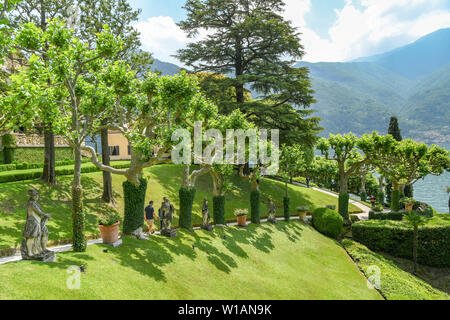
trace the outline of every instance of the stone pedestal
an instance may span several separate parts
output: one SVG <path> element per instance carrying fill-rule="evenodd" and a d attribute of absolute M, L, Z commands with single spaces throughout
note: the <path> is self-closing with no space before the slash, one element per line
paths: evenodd
<path fill-rule="evenodd" d="M 275 219 L 268 219 L 268 223 L 269 222 L 273 224 L 277 224 L 279 222 Z"/>
<path fill-rule="evenodd" d="M 214 226 L 209 224 L 207 225 L 205 225 L 201 226 L 201 229 L 211 232 L 214 230 Z"/>
<path fill-rule="evenodd" d="M 164 229 L 161 231 L 161 235 L 164 236 L 171 238 L 172 238 L 177 236 L 177 232 L 175 230 L 171 229 Z"/>

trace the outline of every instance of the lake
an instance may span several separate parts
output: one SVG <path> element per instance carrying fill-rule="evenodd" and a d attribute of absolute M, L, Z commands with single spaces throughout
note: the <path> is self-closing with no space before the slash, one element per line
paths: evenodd
<path fill-rule="evenodd" d="M 419 201 L 427 203 L 433 207 L 438 213 L 449 213 L 448 201 L 449 197 L 448 193 L 446 191 L 447 187 L 450 187 L 450 173 L 446 171 L 443 175 L 439 176 L 428 176 L 423 180 L 418 181 L 414 185 L 414 198 Z"/>

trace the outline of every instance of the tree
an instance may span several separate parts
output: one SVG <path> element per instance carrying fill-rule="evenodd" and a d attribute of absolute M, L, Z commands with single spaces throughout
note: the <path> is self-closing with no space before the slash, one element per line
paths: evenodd
<path fill-rule="evenodd" d="M 12 20 L 16 29 L 27 23 L 33 23 L 45 33 L 48 26 L 48 21 L 55 18 L 68 18 L 69 14 L 69 8 L 74 4 L 72 0 L 29 0 L 22 1 L 12 13 Z M 56 159 L 55 155 L 54 132 L 52 126 L 51 115 L 46 113 L 44 108 L 41 116 L 42 124 L 44 131 L 44 165 L 41 179 L 46 182 L 52 184 L 56 183 L 55 161 Z M 38 55 L 44 62 L 48 64 L 49 57 L 48 53 L 49 45 L 45 40 L 39 48 L 35 48 L 30 51 L 29 48 L 21 48 L 21 54 L 29 58 L 31 54 Z"/>
<path fill-rule="evenodd" d="M 296 113 L 292 105 L 307 108 L 314 102 L 307 68 L 291 68 L 292 65 L 303 57 L 304 53 L 298 33 L 290 22 L 284 20 L 282 14 L 285 5 L 282 0 L 188 0 L 184 7 L 187 12 L 187 19 L 177 24 L 192 38 L 204 29 L 208 31 L 208 35 L 205 39 L 188 44 L 187 48 L 179 50 L 177 57 L 195 72 L 212 72 L 218 74 L 231 74 L 232 78 L 225 79 L 224 87 L 234 87 L 234 108 L 227 103 L 223 109 L 230 110 L 239 109 L 259 126 L 270 120 L 271 115 L 277 118 L 269 123 L 287 134 L 290 129 L 292 135 L 302 135 L 298 143 L 314 142 L 317 131 L 317 119 L 303 119 L 301 112 Z M 246 87 L 260 97 L 258 101 L 246 101 Z M 316 130 L 310 130 L 312 125 Z"/>
<path fill-rule="evenodd" d="M 418 249 L 418 228 L 426 224 L 426 221 L 424 217 L 420 216 L 417 212 L 413 211 L 411 211 L 405 216 L 406 220 L 411 227 L 413 227 L 413 253 L 414 269 L 413 273 L 417 275 L 417 259 L 418 253 L 417 255 Z"/>
<path fill-rule="evenodd" d="M 337 163 L 339 175 L 339 212 L 347 223 L 350 223 L 348 212 L 348 203 L 349 199 L 348 190 L 348 184 L 349 178 L 359 170 L 361 166 L 367 163 L 367 159 L 363 158 L 357 149 L 358 139 L 351 133 L 344 135 L 336 135 L 330 134 L 329 139 L 322 138 L 318 143 L 317 148 L 324 155 L 326 160 L 331 160 Z"/>
<path fill-rule="evenodd" d="M 122 49 L 115 55 L 114 60 L 125 60 L 137 74 L 144 77 L 150 70 L 153 60 L 150 53 L 142 51 L 140 48 L 141 44 L 138 31 L 132 27 L 132 23 L 137 22 L 141 10 L 134 10 L 129 4 L 127 0 L 78 0 L 78 4 L 80 8 L 80 17 L 79 32 L 82 38 L 89 43 L 90 47 L 95 46 L 96 35 L 102 30 L 104 24 L 108 25 L 112 34 L 122 39 L 123 43 Z M 108 134 L 108 130 L 106 126 L 107 119 L 105 119 L 103 125 L 103 129 L 100 130 L 100 135 L 102 150 L 102 163 L 107 166 L 110 166 L 110 160 Z M 107 171 L 103 171 L 103 191 L 102 200 L 107 203 L 115 203 L 112 187 L 112 180 L 111 173 Z"/>
<path fill-rule="evenodd" d="M 388 130 L 388 134 L 392 135 L 392 136 L 395 140 L 399 142 L 403 140 L 399 126 L 397 117 L 391 117 Z M 387 202 L 391 202 L 392 185 L 392 181 L 387 180 L 386 182 L 386 186 Z M 411 196 L 412 198 L 412 193 Z"/>
<path fill-rule="evenodd" d="M 33 54 L 28 61 L 29 66 L 13 79 L 15 87 L 27 86 L 33 89 L 27 92 L 26 100 L 38 108 L 40 115 L 51 121 L 53 130 L 63 135 L 73 149 L 75 162 L 72 189 L 73 249 L 78 253 L 86 250 L 86 241 L 84 233 L 84 214 L 82 206 L 82 192 L 81 177 L 82 149 L 85 138 L 97 130 L 102 115 L 112 104 L 110 99 L 104 98 L 110 96 L 110 89 L 104 84 L 96 71 L 107 67 L 109 63 L 105 58 L 112 55 L 120 49 L 120 40 L 109 33 L 106 27 L 105 31 L 98 35 L 96 49 L 90 49 L 79 38 L 74 36 L 73 30 L 69 29 L 60 20 L 51 20 L 44 31 L 32 23 L 25 24 L 18 32 L 16 39 L 17 45 L 27 50 L 37 51 L 47 45 L 48 60 Z"/>

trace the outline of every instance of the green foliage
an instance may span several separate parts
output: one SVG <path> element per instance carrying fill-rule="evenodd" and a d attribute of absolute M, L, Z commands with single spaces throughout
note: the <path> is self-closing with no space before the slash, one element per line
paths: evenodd
<path fill-rule="evenodd" d="M 367 202 L 367 193 L 365 192 L 361 192 L 360 195 L 360 200 L 365 202 L 366 200 Z"/>
<path fill-rule="evenodd" d="M 388 130 L 388 134 L 392 135 L 395 140 L 398 141 L 402 141 L 403 138 L 402 138 L 398 123 L 398 119 L 395 117 L 391 117 Z"/>
<path fill-rule="evenodd" d="M 383 205 L 384 205 L 385 200 L 385 196 L 384 192 L 378 192 L 376 198 L 377 203 Z"/>
<path fill-rule="evenodd" d="M 312 215 L 314 227 L 320 232 L 324 234 L 333 238 L 337 238 L 342 233 L 343 225 L 343 219 L 341 215 L 337 212 L 331 209 L 323 208 L 319 208 L 314 210 Z"/>
<path fill-rule="evenodd" d="M 123 182 L 124 197 L 124 218 L 123 231 L 125 235 L 129 235 L 135 231 L 139 228 L 143 227 L 144 223 L 144 218 L 145 196 L 147 188 L 147 180 L 143 178 L 140 178 L 138 187 L 127 181 Z"/>
<path fill-rule="evenodd" d="M 103 212 L 100 216 L 98 221 L 99 225 L 107 226 L 111 226 L 115 224 L 120 221 L 120 216 L 115 212 Z"/>
<path fill-rule="evenodd" d="M 35 163 L 37 159 L 44 159 L 44 148 L 38 147 L 20 147 L 15 150 L 16 157 L 16 161 L 20 162 Z M 68 159 L 74 160 L 74 154 L 72 148 L 68 147 L 56 147 L 55 150 L 55 161 L 57 162 L 64 161 Z"/>
<path fill-rule="evenodd" d="M 401 194 L 399 190 L 393 190 L 391 194 L 391 210 L 396 211 L 400 210 L 400 198 Z"/>
<path fill-rule="evenodd" d="M 20 162 L 15 161 L 11 164 L 4 165 L 0 165 L 0 172 L 19 170 L 21 170 L 34 169 L 43 168 L 44 164 L 43 162 L 36 163 Z M 74 164 L 74 160 L 66 160 L 62 161 L 56 161 L 55 164 L 56 167 L 61 166 L 73 165 Z M 86 163 L 91 161 L 88 159 L 84 159 L 83 158 L 82 163 Z"/>
<path fill-rule="evenodd" d="M 72 226 L 73 230 L 73 234 L 72 243 L 74 252 L 86 252 L 87 244 L 85 236 L 85 214 L 83 210 L 82 193 L 82 186 L 72 186 L 72 218 L 73 224 Z"/>
<path fill-rule="evenodd" d="M 260 224 L 260 204 L 261 192 L 258 190 L 252 190 L 250 194 L 251 214 L 251 222 L 256 224 Z"/>
<path fill-rule="evenodd" d="M 225 217 L 225 203 L 226 201 L 225 196 L 214 196 L 213 199 L 213 219 L 215 224 L 225 225 L 226 224 Z"/>
<path fill-rule="evenodd" d="M 284 197 L 283 200 L 283 209 L 285 221 L 289 221 L 290 219 L 290 198 L 288 197 Z"/>
<path fill-rule="evenodd" d="M 179 191 L 180 209 L 180 218 L 179 223 L 180 227 L 188 229 L 192 229 L 192 208 L 195 196 L 196 190 L 195 188 L 185 188 L 181 187 Z"/>
<path fill-rule="evenodd" d="M 2 144 L 3 148 L 10 148 L 8 149 L 16 148 L 17 146 L 16 139 L 14 134 L 5 134 L 1 137 L 2 141 Z"/>
<path fill-rule="evenodd" d="M 246 216 L 248 215 L 248 209 L 237 209 L 234 211 L 234 215 L 237 217 Z"/>
<path fill-rule="evenodd" d="M 3 151 L 4 163 L 6 164 L 10 164 L 14 162 L 15 156 L 15 149 L 11 148 L 4 148 Z"/>
<path fill-rule="evenodd" d="M 348 208 L 349 206 L 349 195 L 347 194 L 339 194 L 339 203 L 338 201 L 339 208 L 338 212 L 344 219 L 346 222 L 349 218 Z"/>
<path fill-rule="evenodd" d="M 399 221 L 403 220 L 403 212 L 397 212 L 381 213 L 377 213 L 373 211 L 370 211 L 369 214 L 369 220 L 390 220 Z"/>
<path fill-rule="evenodd" d="M 384 221 L 371 220 L 355 223 L 352 227 L 352 235 L 355 240 L 364 244 L 372 250 L 388 253 L 394 256 L 411 259 L 412 258 L 413 234 L 413 228 L 409 226 L 407 222 L 403 221 Z M 450 242 L 450 224 L 448 218 L 441 215 L 428 220 L 429 221 L 427 225 L 419 229 L 418 254 L 418 262 L 426 265 L 440 267 L 450 267 L 450 250 L 448 250 Z"/>

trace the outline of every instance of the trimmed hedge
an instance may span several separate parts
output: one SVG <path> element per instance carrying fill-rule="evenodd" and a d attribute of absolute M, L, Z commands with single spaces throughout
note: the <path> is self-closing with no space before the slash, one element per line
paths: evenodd
<path fill-rule="evenodd" d="M 179 226 L 182 228 L 191 229 L 192 227 L 192 209 L 195 196 L 196 190 L 195 188 L 180 188 L 179 192 L 180 206 Z"/>
<path fill-rule="evenodd" d="M 369 214 L 369 220 L 386 220 L 401 221 L 403 218 L 403 213 L 401 212 L 397 212 L 381 213 L 377 213 L 373 211 L 370 211 Z"/>
<path fill-rule="evenodd" d="M 125 235 L 129 235 L 139 228 L 143 227 L 144 223 L 144 216 L 145 198 L 147 187 L 147 179 L 142 178 L 138 181 L 140 182 L 139 186 L 135 186 L 135 185 L 127 181 L 123 181 L 124 201 L 124 217 L 123 232 Z"/>
<path fill-rule="evenodd" d="M 259 190 L 253 190 L 250 195 L 251 209 L 251 222 L 256 224 L 260 224 L 260 198 L 261 194 Z"/>
<path fill-rule="evenodd" d="M 290 219 L 290 198 L 288 197 L 284 197 L 283 202 L 284 211 L 284 215 L 285 221 L 289 221 Z"/>
<path fill-rule="evenodd" d="M 225 196 L 217 196 L 213 197 L 213 219 L 215 224 L 225 225 L 226 224 L 225 217 Z"/>
<path fill-rule="evenodd" d="M 388 221 L 370 220 L 355 223 L 352 227 L 352 235 L 355 240 L 365 245 L 372 250 L 387 253 L 397 257 L 413 259 L 413 228 L 409 226 L 406 222 L 394 221 Z M 450 267 L 450 223 L 447 218 L 434 217 L 430 219 L 427 225 L 419 228 L 418 255 L 418 263 L 436 267 Z"/>
<path fill-rule="evenodd" d="M 23 162 L 19 163 L 15 161 L 14 163 L 0 165 L 0 172 L 19 170 L 36 169 L 42 169 L 44 166 L 44 162 L 34 163 Z M 55 163 L 55 167 L 61 166 L 74 165 L 74 160 L 70 160 L 56 161 Z M 82 163 L 89 163 L 91 159 L 84 159 L 83 158 Z"/>
<path fill-rule="evenodd" d="M 339 194 L 339 199 L 338 203 L 339 209 L 338 211 L 340 215 L 345 219 L 343 220 L 348 220 L 349 218 L 348 208 L 349 206 L 349 194 Z"/>
<path fill-rule="evenodd" d="M 399 190 L 393 190 L 391 196 L 391 209 L 394 211 L 399 211 L 400 209 L 400 197 L 401 195 Z"/>
<path fill-rule="evenodd" d="M 20 181 L 37 179 L 41 177 L 42 173 L 42 169 L 30 169 L 26 170 L 18 170 L 10 172 L 0 172 L 0 183 Z M 57 176 L 68 175 L 72 175 L 74 172 L 74 166 L 66 166 L 64 167 L 56 167 L 55 171 Z M 87 164 L 82 166 L 81 171 L 83 173 L 87 173 L 100 171 L 95 165 L 91 164 Z M 111 167 L 118 169 L 123 169 L 129 167 L 129 162 L 125 163 L 112 163 Z"/>
<path fill-rule="evenodd" d="M 312 216 L 313 222 L 313 226 L 320 232 L 324 234 L 333 238 L 337 238 L 342 232 L 344 219 L 339 213 L 333 210 L 326 208 L 319 208 L 314 210 Z"/>

